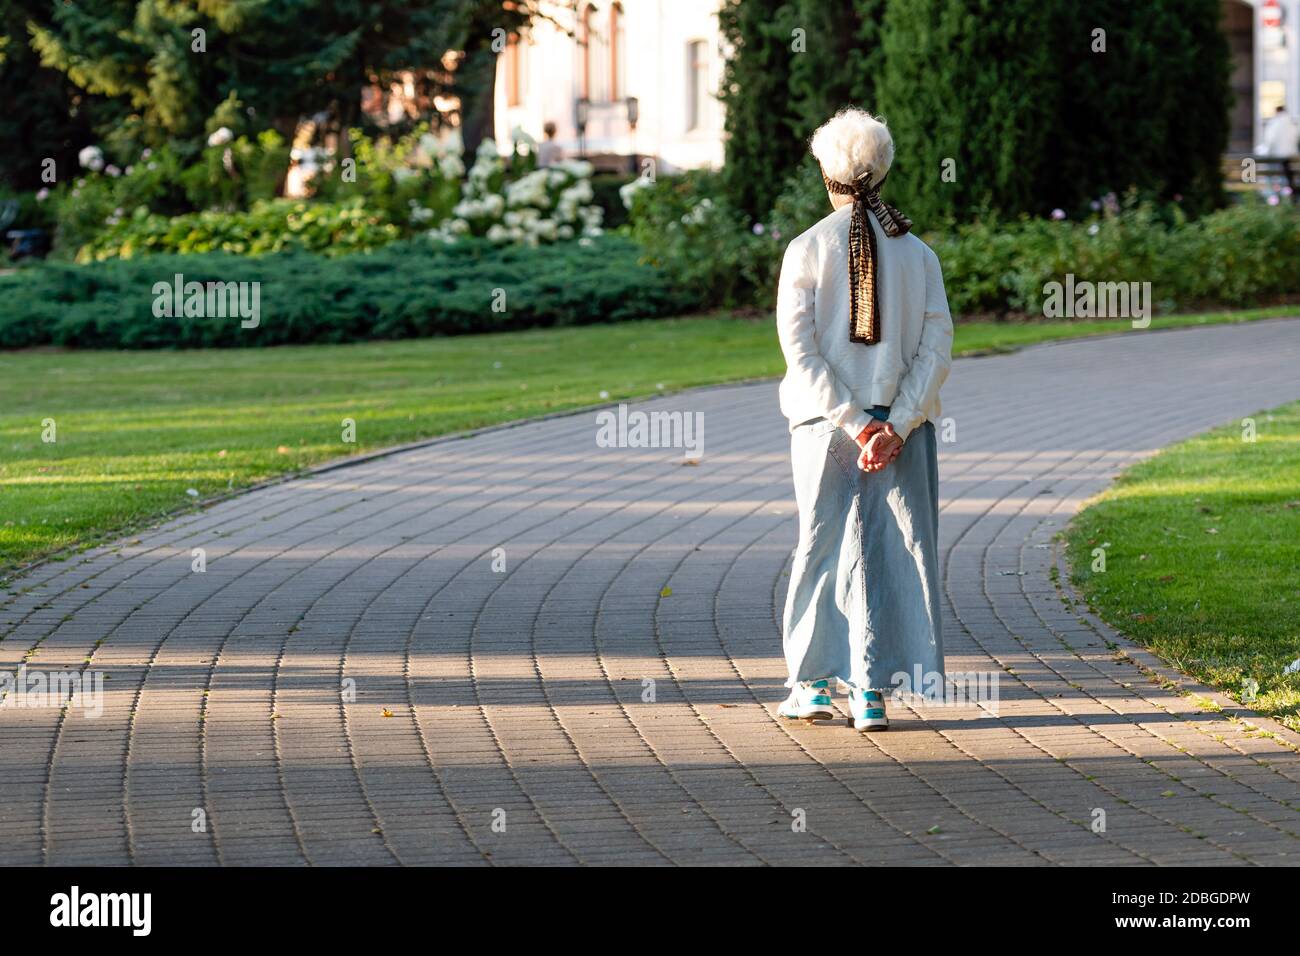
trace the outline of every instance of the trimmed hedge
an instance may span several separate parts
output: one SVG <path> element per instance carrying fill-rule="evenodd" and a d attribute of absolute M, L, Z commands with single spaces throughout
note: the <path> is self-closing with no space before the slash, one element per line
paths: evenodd
<path fill-rule="evenodd" d="M 584 245 L 578 242 L 535 248 L 470 241 L 441 246 L 420 239 L 396 243 L 376 252 L 329 259 L 300 251 L 254 258 L 227 254 L 161 256 L 78 265 L 44 263 L 0 278 L 0 349 L 42 346 L 125 349 L 263 346 L 296 343 L 332 343 L 511 330 L 537 326 L 559 326 L 679 314 L 696 304 L 661 271 L 639 262 L 640 249 L 627 239 L 605 235 Z M 260 325 L 245 330 L 237 317 L 155 317 L 155 284 L 172 282 L 178 272 L 186 282 L 260 283 Z"/>

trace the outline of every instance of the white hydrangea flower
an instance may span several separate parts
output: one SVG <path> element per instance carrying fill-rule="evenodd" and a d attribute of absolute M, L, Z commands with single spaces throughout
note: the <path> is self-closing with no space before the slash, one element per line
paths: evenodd
<path fill-rule="evenodd" d="M 592 175 L 593 169 L 591 163 L 583 160 L 562 160 L 555 164 L 555 167 L 569 173 L 575 177 L 581 179 L 588 178 Z"/>
<path fill-rule="evenodd" d="M 78 155 L 78 159 L 81 166 L 92 171 L 97 172 L 103 169 L 104 165 L 104 160 L 102 150 L 96 146 L 88 146 L 79 151 Z"/>
<path fill-rule="evenodd" d="M 619 193 L 621 201 L 626 208 L 630 209 L 636 193 L 653 185 L 653 181 L 646 177 L 641 176 L 619 188 Z"/>
<path fill-rule="evenodd" d="M 582 179 L 576 182 L 562 192 L 561 197 L 572 197 L 580 203 L 585 203 L 589 202 L 595 197 L 589 180 Z"/>
<path fill-rule="evenodd" d="M 445 154 L 438 161 L 439 170 L 442 176 L 447 179 L 459 179 L 465 174 L 465 168 L 463 162 L 459 155 L 455 154 Z"/>

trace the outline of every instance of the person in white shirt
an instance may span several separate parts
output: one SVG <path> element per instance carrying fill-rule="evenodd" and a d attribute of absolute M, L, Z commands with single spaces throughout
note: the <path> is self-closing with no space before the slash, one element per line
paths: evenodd
<path fill-rule="evenodd" d="M 1289 115 L 1284 105 L 1279 105 L 1274 116 L 1264 124 L 1264 140 L 1256 149 L 1261 156 L 1280 160 L 1284 177 L 1294 199 L 1294 185 L 1293 161 L 1300 151 L 1300 128 L 1294 118 Z"/>
<path fill-rule="evenodd" d="M 832 718 L 831 689 L 847 686 L 852 723 L 860 730 L 888 729 L 884 695 L 895 690 L 924 690 L 909 684 L 943 674 L 937 535 L 938 505 L 935 421 L 940 413 L 939 391 L 950 369 L 953 329 L 938 258 L 911 230 L 911 221 L 879 197 L 879 189 L 893 162 L 894 144 L 886 125 L 863 110 L 842 109 L 813 135 L 810 148 L 819 162 L 834 211 L 788 244 L 778 284 L 777 331 L 788 369 L 779 390 L 782 412 L 789 421 L 799 529 L 783 620 L 783 642 L 791 694 L 778 710 L 782 717 L 811 720 Z"/>
<path fill-rule="evenodd" d="M 1284 105 L 1279 105 L 1274 116 L 1266 121 L 1264 127 L 1264 140 L 1257 149 L 1260 154 L 1273 158 L 1294 158 L 1298 151 L 1297 141 L 1300 135 L 1296 122 L 1288 113 Z"/>

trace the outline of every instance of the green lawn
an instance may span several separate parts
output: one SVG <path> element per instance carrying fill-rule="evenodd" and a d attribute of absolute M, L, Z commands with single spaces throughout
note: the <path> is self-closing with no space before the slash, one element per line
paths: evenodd
<path fill-rule="evenodd" d="M 0 574 L 54 552 L 119 534 L 217 494 L 332 459 L 426 437 L 666 390 L 782 374 L 784 366 L 770 323 L 717 315 L 505 334 L 350 345 L 177 352 L 14 352 L 0 354 Z M 1123 320 L 1054 324 L 967 323 L 957 328 L 956 352 L 1003 351 L 1042 340 L 1129 329 Z M 1294 308 L 1157 319 L 1152 327 L 1246 320 L 1294 313 Z M 356 444 L 342 442 L 344 418 L 356 420 Z M 42 421 L 54 419 L 57 442 L 42 442 Z"/>
<path fill-rule="evenodd" d="M 1243 428 L 1238 422 L 1176 445 L 1131 469 L 1075 518 L 1067 536 L 1073 579 L 1102 618 L 1182 670 L 1241 699 L 1247 679 L 1259 683 L 1253 707 L 1300 731 L 1300 674 L 1283 675 L 1282 670 L 1300 656 L 1300 406 L 1300 402 L 1255 415 L 1256 441 L 1243 441 Z M 1091 571 L 1095 548 L 1105 548 L 1105 573 Z"/>

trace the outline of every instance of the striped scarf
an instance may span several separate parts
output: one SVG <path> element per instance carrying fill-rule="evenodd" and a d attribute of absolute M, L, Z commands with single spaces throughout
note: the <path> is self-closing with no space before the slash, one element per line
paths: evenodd
<path fill-rule="evenodd" d="M 830 180 L 823 171 L 822 177 L 830 193 L 853 196 L 849 235 L 850 337 L 851 342 L 873 345 L 880 341 L 878 291 L 876 279 L 877 248 L 875 234 L 866 216 L 869 208 L 888 237 L 896 237 L 906 234 L 911 228 L 912 222 L 898 210 L 881 199 L 878 191 L 885 178 L 872 186 L 870 171 L 848 184 Z"/>

